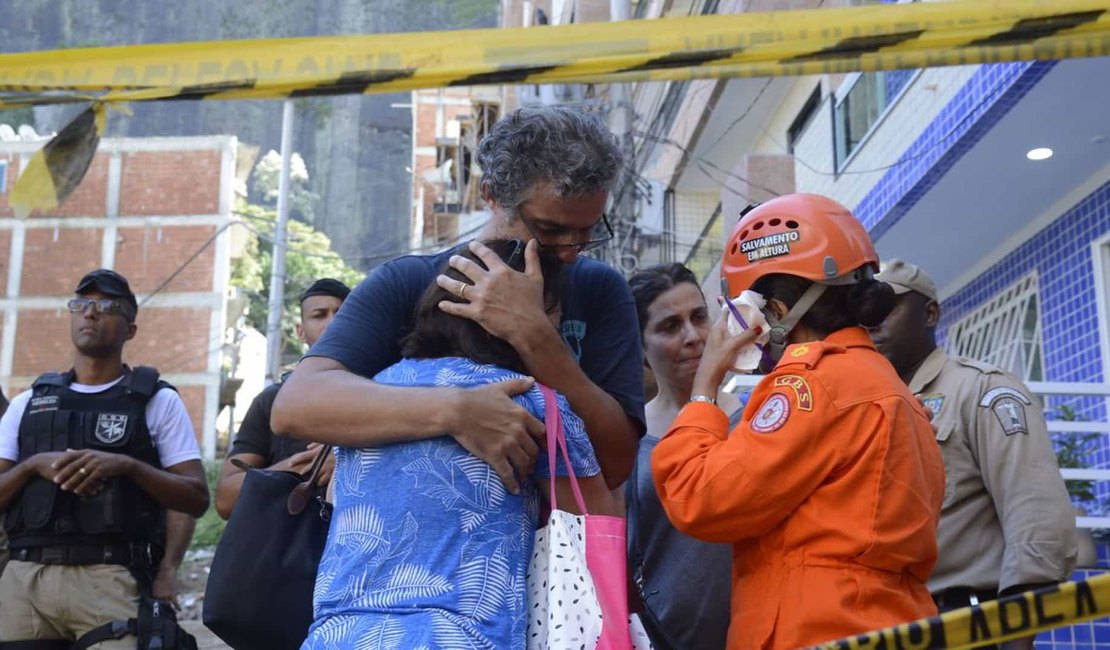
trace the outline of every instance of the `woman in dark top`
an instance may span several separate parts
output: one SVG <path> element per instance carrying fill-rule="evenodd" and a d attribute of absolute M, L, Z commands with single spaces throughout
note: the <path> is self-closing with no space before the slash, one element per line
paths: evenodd
<path fill-rule="evenodd" d="M 661 436 L 666 433 L 681 407 L 689 400 L 694 377 L 711 324 L 706 303 L 694 274 L 682 264 L 665 264 L 639 271 L 629 279 L 637 309 L 646 362 L 655 377 L 659 392 L 646 406 L 647 432 L 640 445 L 636 464 L 626 490 L 630 570 L 644 604 L 643 620 L 657 650 L 694 648 L 714 650 L 725 648 L 729 619 L 731 550 L 728 545 L 708 544 L 683 535 L 672 526 L 662 508 L 652 481 L 650 457 Z M 739 401 L 728 393 L 717 397 L 725 410 L 739 412 Z"/>

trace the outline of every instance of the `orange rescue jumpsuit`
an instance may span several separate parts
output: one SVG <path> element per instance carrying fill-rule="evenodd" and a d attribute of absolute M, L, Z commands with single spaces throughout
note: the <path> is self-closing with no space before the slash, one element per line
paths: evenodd
<path fill-rule="evenodd" d="M 926 414 L 888 362 L 878 353 L 861 327 L 839 330 L 820 342 L 789 346 L 775 369 L 756 386 L 740 423 L 729 435 L 727 416 L 712 404 L 696 402 L 686 405 L 652 455 L 653 476 L 662 504 L 676 529 L 704 541 L 733 543 L 733 579 L 729 649 L 798 648 L 936 614 L 926 583 L 937 557 L 936 532 L 945 486 L 943 462 Z"/>

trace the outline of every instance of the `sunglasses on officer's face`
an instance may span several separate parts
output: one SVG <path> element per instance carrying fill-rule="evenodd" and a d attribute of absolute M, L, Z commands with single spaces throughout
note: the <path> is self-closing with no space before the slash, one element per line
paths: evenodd
<path fill-rule="evenodd" d="M 91 305 L 96 313 L 115 315 L 124 313 L 122 303 L 116 300 L 108 299 L 74 298 L 67 303 L 68 310 L 73 314 L 84 313 Z"/>

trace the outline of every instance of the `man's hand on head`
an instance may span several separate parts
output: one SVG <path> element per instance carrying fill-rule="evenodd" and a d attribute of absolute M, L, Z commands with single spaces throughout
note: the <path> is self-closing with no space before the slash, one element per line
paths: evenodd
<path fill-rule="evenodd" d="M 540 448 L 545 440 L 546 426 L 510 398 L 531 389 L 535 381 L 529 378 L 517 378 L 476 388 L 456 391 L 457 401 L 447 405 L 456 415 L 456 419 L 449 431 L 458 443 L 474 455 L 488 463 L 498 474 L 508 490 L 514 494 L 520 494 L 519 478 L 531 474 Z"/>
<path fill-rule="evenodd" d="M 497 254 L 479 242 L 472 241 L 469 248 L 486 264 L 487 270 L 473 261 L 460 256 L 452 256 L 449 261 L 450 266 L 463 274 L 470 280 L 468 284 L 441 274 L 436 279 L 438 286 L 463 297 L 465 302 L 442 301 L 439 306 L 446 313 L 467 318 L 479 323 L 489 333 L 508 342 L 520 351 L 532 337 L 550 335 L 553 329 L 545 313 L 542 276 L 537 242 L 531 240 L 525 248 L 525 271 L 516 271 L 503 262 Z"/>

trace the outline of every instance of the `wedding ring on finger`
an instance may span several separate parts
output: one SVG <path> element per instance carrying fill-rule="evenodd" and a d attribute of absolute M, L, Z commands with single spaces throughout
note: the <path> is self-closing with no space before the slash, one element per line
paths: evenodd
<path fill-rule="evenodd" d="M 458 292 L 458 296 L 465 301 L 465 292 L 468 286 L 466 283 L 460 283 L 460 287 Z"/>
<path fill-rule="evenodd" d="M 83 475 L 87 475 L 89 473 L 88 472 L 85 467 L 80 467 L 78 470 L 79 473 Z"/>

